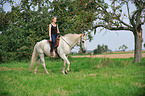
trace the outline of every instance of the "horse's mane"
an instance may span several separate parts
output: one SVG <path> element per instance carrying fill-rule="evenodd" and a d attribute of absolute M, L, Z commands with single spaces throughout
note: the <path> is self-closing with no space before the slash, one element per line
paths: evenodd
<path fill-rule="evenodd" d="M 72 35 L 72 33 L 67 34 L 63 35 L 66 37 L 67 36 Z"/>
<path fill-rule="evenodd" d="M 76 34 L 69 33 L 69 34 L 64 35 L 64 37 L 72 37 L 72 35 L 78 35 Z"/>
<path fill-rule="evenodd" d="M 70 33 L 63 36 L 63 37 L 67 39 L 68 37 L 69 40 L 73 40 L 77 38 L 78 38 L 79 34 L 74 34 Z"/>

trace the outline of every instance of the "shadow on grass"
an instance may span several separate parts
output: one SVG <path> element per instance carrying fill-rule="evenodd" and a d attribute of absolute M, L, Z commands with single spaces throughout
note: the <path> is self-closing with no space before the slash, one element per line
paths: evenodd
<path fill-rule="evenodd" d="M 1 91 L 0 92 L 0 96 L 12 96 L 12 94 L 11 94 L 7 91 L 3 91 L 5 90 Z"/>

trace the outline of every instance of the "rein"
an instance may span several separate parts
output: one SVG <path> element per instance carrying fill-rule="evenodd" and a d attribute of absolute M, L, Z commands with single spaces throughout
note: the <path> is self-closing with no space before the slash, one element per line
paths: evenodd
<path fill-rule="evenodd" d="M 71 48 L 75 45 L 78 39 L 76 41 L 74 45 L 72 46 L 63 38 L 62 37 L 62 36 L 60 37 L 67 43 L 70 47 Z"/>
<path fill-rule="evenodd" d="M 60 37 L 71 47 L 66 40 L 63 39 L 62 36 Z"/>

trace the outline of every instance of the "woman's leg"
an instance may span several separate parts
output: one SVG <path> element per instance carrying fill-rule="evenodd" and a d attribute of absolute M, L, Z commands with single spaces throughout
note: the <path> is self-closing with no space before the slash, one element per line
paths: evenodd
<path fill-rule="evenodd" d="M 52 41 L 51 48 L 50 52 L 53 52 L 53 50 L 55 43 L 55 38 L 56 40 L 55 35 L 52 34 L 51 39 L 52 37 Z"/>

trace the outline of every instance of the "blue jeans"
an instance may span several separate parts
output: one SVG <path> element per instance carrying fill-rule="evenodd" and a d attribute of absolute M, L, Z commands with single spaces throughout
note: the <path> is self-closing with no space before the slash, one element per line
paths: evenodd
<path fill-rule="evenodd" d="M 57 37 L 57 34 L 53 34 L 51 35 L 52 41 L 51 48 L 50 52 L 53 52 L 54 44 L 55 46 L 55 41 Z"/>

